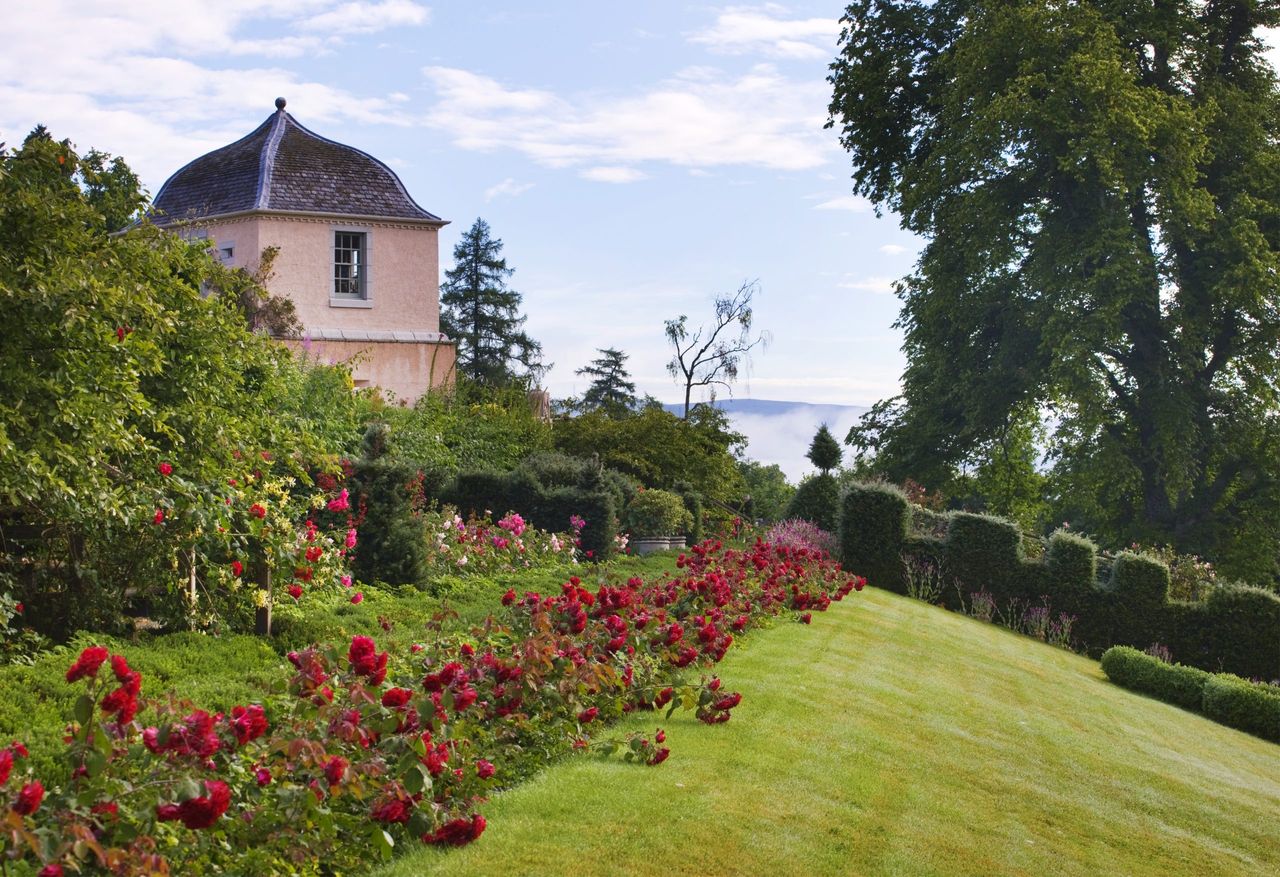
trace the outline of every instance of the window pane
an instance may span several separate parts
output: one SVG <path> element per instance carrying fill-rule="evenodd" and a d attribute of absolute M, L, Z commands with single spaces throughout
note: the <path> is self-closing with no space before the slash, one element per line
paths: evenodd
<path fill-rule="evenodd" d="M 364 284 L 364 270 L 366 238 L 365 233 L 343 232 L 335 232 L 334 245 L 334 295 L 351 298 L 367 298 L 367 293 Z"/>

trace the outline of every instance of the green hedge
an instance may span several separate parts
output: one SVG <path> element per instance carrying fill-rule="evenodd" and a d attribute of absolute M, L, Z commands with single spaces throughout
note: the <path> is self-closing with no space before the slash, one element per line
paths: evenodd
<path fill-rule="evenodd" d="M 805 478 L 800 482 L 787 507 L 786 518 L 809 521 L 825 531 L 833 533 L 837 530 L 840 513 L 840 487 L 834 476 L 827 474 L 814 474 Z"/>
<path fill-rule="evenodd" d="M 1127 646 L 1115 646 L 1103 653 L 1101 666 L 1110 680 L 1119 685 L 1203 714 L 1220 723 L 1280 743 L 1280 688 L 1246 680 L 1229 673 L 1212 674 L 1199 669 L 1178 664 L 1167 664 L 1154 657 Z"/>
<path fill-rule="evenodd" d="M 1280 596 L 1266 590 L 1241 586 L 1219 586 L 1204 603 L 1190 604 L 1169 600 L 1169 570 L 1156 558 L 1123 551 L 1101 569 L 1095 544 L 1065 530 L 1051 535 L 1043 559 L 1029 560 L 1022 553 L 1022 534 L 1014 523 L 996 517 L 959 512 L 949 515 L 945 539 L 939 541 L 921 534 L 908 537 L 913 518 L 935 528 L 942 521 L 909 505 L 901 491 L 881 485 L 854 484 L 845 495 L 840 524 L 841 558 L 844 566 L 878 587 L 904 593 L 903 558 L 927 559 L 945 568 L 948 579 L 942 600 L 949 608 L 960 609 L 958 593 L 989 592 L 1002 610 L 1015 600 L 1025 605 L 1047 597 L 1052 610 L 1075 616 L 1072 637 L 1076 646 L 1095 656 L 1116 644 L 1144 648 L 1156 643 L 1166 645 L 1178 661 L 1210 671 L 1229 671 L 1245 678 L 1280 679 Z"/>
<path fill-rule="evenodd" d="M 907 497 L 897 487 L 881 484 L 856 484 L 847 491 L 841 504 L 839 535 L 841 559 L 844 568 L 865 578 L 872 585 L 899 593 L 907 592 L 902 563 L 903 550 L 911 522 Z"/>
<path fill-rule="evenodd" d="M 1202 708 L 1205 686 L 1212 674 L 1200 669 L 1179 664 L 1168 664 L 1129 646 L 1116 646 L 1106 651 L 1101 660 L 1101 667 L 1110 680 L 1122 686 L 1197 712 Z"/>
<path fill-rule="evenodd" d="M 541 484 L 533 473 L 519 469 L 510 473 L 480 472 L 460 473 L 443 498 L 458 508 L 462 514 L 491 512 L 496 517 L 515 510 L 536 527 L 560 533 L 568 529 L 570 517 L 576 515 L 585 519 L 586 525 L 581 534 L 581 550 L 591 552 L 592 559 L 605 560 L 612 554 L 618 525 L 617 511 L 613 493 L 603 487 L 593 490 L 570 486 L 547 487 Z"/>
<path fill-rule="evenodd" d="M 1275 742 L 1280 742 L 1280 689 L 1253 683 L 1231 674 L 1216 674 L 1209 680 L 1204 689 L 1203 708 L 1205 715 L 1217 721 Z"/>

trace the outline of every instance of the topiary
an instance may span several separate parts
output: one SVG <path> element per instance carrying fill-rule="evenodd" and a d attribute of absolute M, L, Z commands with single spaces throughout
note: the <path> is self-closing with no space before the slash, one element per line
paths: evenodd
<path fill-rule="evenodd" d="M 827 474 L 810 475 L 801 481 L 787 508 L 786 518 L 806 520 L 829 532 L 835 532 L 838 525 L 839 515 L 840 489 L 835 477 Z"/>

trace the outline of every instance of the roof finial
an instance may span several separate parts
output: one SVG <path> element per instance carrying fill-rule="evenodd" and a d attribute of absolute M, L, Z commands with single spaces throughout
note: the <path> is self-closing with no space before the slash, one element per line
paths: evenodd
<path fill-rule="evenodd" d="M 275 105 L 277 109 L 283 111 L 286 105 L 286 101 L 284 97 L 277 97 L 275 101 Z"/>

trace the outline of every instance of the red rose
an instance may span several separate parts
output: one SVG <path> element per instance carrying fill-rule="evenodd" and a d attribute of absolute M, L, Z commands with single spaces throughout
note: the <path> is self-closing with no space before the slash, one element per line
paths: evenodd
<path fill-rule="evenodd" d="M 405 706 L 412 696 L 412 691 L 405 688 L 391 688 L 382 694 L 381 702 L 384 707 L 395 709 Z"/>
<path fill-rule="evenodd" d="M 160 474 L 164 476 L 170 476 L 173 471 L 173 466 L 167 462 L 161 462 L 157 468 Z"/>
<path fill-rule="evenodd" d="M 8 780 L 13 764 L 13 754 L 8 748 L 0 749 L 0 785 L 3 785 Z"/>
<path fill-rule="evenodd" d="M 490 762 L 484 759 L 479 759 L 476 763 L 476 772 L 478 777 L 482 779 L 487 779 L 493 776 L 495 772 L 495 766 Z"/>
<path fill-rule="evenodd" d="M 421 839 L 424 843 L 439 844 L 447 844 L 459 846 L 465 845 L 477 839 L 482 834 L 486 827 L 486 822 L 483 816 L 475 813 L 470 820 L 464 819 L 456 819 L 446 823 L 434 832 L 423 835 Z"/>
<path fill-rule="evenodd" d="M 161 508 L 157 508 L 153 517 L 153 523 L 157 525 L 163 523 L 165 516 L 164 510 Z"/>
<path fill-rule="evenodd" d="M 177 805 L 177 816 L 188 829 L 197 830 L 210 827 L 224 814 L 230 804 L 230 790 L 228 785 L 220 780 L 205 781 L 207 795 L 189 799 Z"/>
<path fill-rule="evenodd" d="M 266 510 L 264 506 L 259 503 L 254 503 L 249 510 L 250 514 L 260 519 L 264 519 L 266 515 Z"/>
<path fill-rule="evenodd" d="M 658 729 L 655 735 L 655 742 L 659 744 L 664 743 L 666 738 L 665 731 L 661 729 Z"/>
<path fill-rule="evenodd" d="M 325 777 L 331 787 L 341 782 L 344 777 L 349 766 L 349 762 L 344 758 L 340 756 L 334 756 L 325 763 L 324 769 Z"/>
<path fill-rule="evenodd" d="M 410 802 L 398 798 L 385 801 L 375 806 L 370 815 L 374 821 L 384 823 L 404 823 L 408 821 L 411 815 L 413 807 Z"/>
<path fill-rule="evenodd" d="M 264 709 L 261 705 L 254 704 L 247 707 L 241 706 L 234 706 L 231 711 L 231 717 L 230 726 L 239 744 L 244 745 L 266 733 L 268 725 Z"/>
<path fill-rule="evenodd" d="M 669 757 L 670 749 L 665 747 L 663 747 L 656 750 L 647 763 L 651 766 L 655 766 L 662 763 Z"/>
<path fill-rule="evenodd" d="M 91 646 L 84 649 L 76 660 L 66 673 L 66 681 L 70 683 L 86 677 L 96 677 L 99 668 L 109 658 L 109 651 L 103 646 Z"/>
<path fill-rule="evenodd" d="M 290 585 L 286 590 L 288 594 L 296 600 L 300 599 L 303 593 L 303 590 L 301 586 L 295 583 Z"/>
<path fill-rule="evenodd" d="M 350 602 L 357 605 L 361 603 L 364 598 L 362 592 L 357 592 L 350 598 Z"/>
<path fill-rule="evenodd" d="M 64 871 L 61 864 L 55 862 L 47 865 L 38 872 L 37 877 L 64 877 Z"/>
<path fill-rule="evenodd" d="M 45 791 L 42 783 L 38 780 L 33 780 L 22 787 L 15 802 L 12 806 L 13 811 L 21 815 L 30 815 L 38 809 L 43 799 Z"/>
<path fill-rule="evenodd" d="M 231 569 L 235 577 L 239 578 L 243 572 L 243 565 L 241 561 L 237 560 L 233 560 L 231 564 Z"/>
<path fill-rule="evenodd" d="M 321 546 L 313 545 L 307 548 L 305 552 L 305 557 L 308 562 L 316 562 L 323 554 L 323 549 Z"/>
<path fill-rule="evenodd" d="M 599 709 L 594 706 L 579 713 L 577 717 L 579 722 L 585 724 L 594 721 L 598 715 Z"/>

